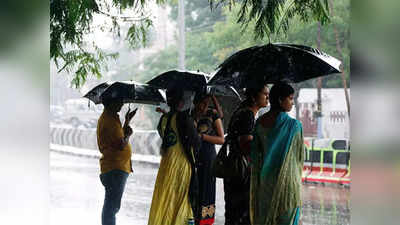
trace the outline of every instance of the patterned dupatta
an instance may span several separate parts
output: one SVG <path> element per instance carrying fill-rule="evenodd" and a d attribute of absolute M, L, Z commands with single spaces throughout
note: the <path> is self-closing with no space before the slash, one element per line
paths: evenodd
<path fill-rule="evenodd" d="M 279 170 L 282 165 L 290 146 L 294 136 L 300 129 L 300 127 L 296 125 L 296 120 L 289 117 L 287 113 L 281 112 L 278 116 L 276 120 L 275 125 L 270 132 L 268 136 L 268 143 L 266 147 L 269 151 L 265 154 L 263 166 L 260 173 L 261 178 L 268 177 L 273 172 Z"/>
<path fill-rule="evenodd" d="M 266 132 L 258 122 L 254 134 L 254 139 L 252 145 L 252 164 L 251 205 L 251 218 L 253 223 L 265 225 L 297 225 L 299 221 L 301 209 L 301 178 L 304 154 L 303 150 L 304 146 L 303 142 L 302 127 L 300 122 L 294 119 L 289 117 L 287 113 L 281 112 L 277 117 L 276 121 L 273 128 L 268 129 L 268 133 L 264 135 L 258 132 Z"/>

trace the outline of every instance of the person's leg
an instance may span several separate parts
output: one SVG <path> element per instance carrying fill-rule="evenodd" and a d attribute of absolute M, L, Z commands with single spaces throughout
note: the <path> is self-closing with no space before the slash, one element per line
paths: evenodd
<path fill-rule="evenodd" d="M 112 217 L 113 219 L 112 210 L 112 184 L 111 180 L 112 176 L 112 171 L 109 172 L 105 173 L 104 173 L 100 175 L 100 179 L 105 189 L 105 196 L 102 211 L 102 225 L 110 225 L 115 224 L 115 219 L 113 222 Z"/>
<path fill-rule="evenodd" d="M 242 198 L 240 199 L 240 203 L 237 204 L 240 206 L 237 211 L 239 216 L 238 222 L 239 220 L 238 224 L 243 225 L 250 225 L 250 218 L 249 203 L 250 199 L 249 198 L 249 192 L 245 192 L 241 193 Z"/>
<path fill-rule="evenodd" d="M 250 189 L 250 185 L 249 180 L 229 179 L 224 179 L 225 205 L 225 225 L 250 225 L 249 207 L 250 201 L 250 195 L 249 193 Z"/>
<path fill-rule="evenodd" d="M 199 225 L 202 218 L 202 207 L 204 206 L 204 202 L 206 194 L 205 183 L 205 176 L 204 172 L 205 172 L 204 164 L 201 157 L 200 157 L 198 163 L 198 170 L 197 170 L 199 186 L 199 194 L 197 211 L 195 216 L 196 220 L 194 224 Z M 201 152 L 200 155 L 201 156 Z"/>
<path fill-rule="evenodd" d="M 234 225 L 237 221 L 236 222 L 237 217 L 236 206 L 236 195 L 234 183 L 229 179 L 224 179 L 224 190 L 225 210 L 225 225 Z"/>
<path fill-rule="evenodd" d="M 249 179 L 245 179 L 239 184 L 238 184 L 240 187 L 240 199 L 238 205 L 242 206 L 238 208 L 238 215 L 240 215 L 239 222 L 238 224 L 243 225 L 250 225 L 250 181 Z"/>
<path fill-rule="evenodd" d="M 202 148 L 199 159 L 199 164 L 198 171 L 200 196 L 199 200 L 200 204 L 199 211 L 199 215 L 200 221 L 197 221 L 197 224 L 204 225 L 210 225 L 214 224 L 215 216 L 215 211 L 216 179 L 211 172 L 212 163 L 216 155 L 214 146 L 210 144 L 210 147 L 206 149 Z"/>
<path fill-rule="evenodd" d="M 119 210 L 123 193 L 126 183 L 129 174 L 123 171 L 117 170 L 113 170 L 100 176 L 102 182 L 105 188 L 105 198 L 102 213 L 102 225 L 115 225 L 116 221 L 115 217 Z"/>

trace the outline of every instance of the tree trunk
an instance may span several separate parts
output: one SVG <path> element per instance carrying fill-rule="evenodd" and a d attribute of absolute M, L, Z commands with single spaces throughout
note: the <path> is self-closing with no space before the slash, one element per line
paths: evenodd
<path fill-rule="evenodd" d="M 347 84 L 346 82 L 344 70 L 342 69 L 341 74 L 342 82 L 345 94 L 345 98 L 347 107 L 348 115 L 350 118 L 350 104 L 349 95 L 347 89 Z M 335 24 L 333 24 L 334 32 L 335 32 L 336 44 L 337 51 L 338 51 L 341 57 L 341 61 L 343 62 L 343 55 L 339 40 L 338 36 L 338 32 L 336 28 Z M 332 17 L 334 16 L 332 0 L 329 1 L 330 10 Z M 342 68 L 343 68 L 343 64 L 342 63 Z"/>

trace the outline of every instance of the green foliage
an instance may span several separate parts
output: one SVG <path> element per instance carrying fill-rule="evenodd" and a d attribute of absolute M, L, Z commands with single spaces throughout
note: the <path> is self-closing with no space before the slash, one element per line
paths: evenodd
<path fill-rule="evenodd" d="M 81 51 L 77 51 L 73 50 L 66 52 L 64 56 L 66 60 L 64 66 L 57 72 L 59 72 L 65 69 L 69 73 L 73 72 L 71 68 L 77 68 L 75 71 L 75 75 L 72 81 L 72 83 L 77 89 L 80 85 L 85 83 L 87 78 L 87 74 L 91 74 L 96 76 L 97 78 L 101 78 L 101 74 L 100 69 L 102 67 L 107 69 L 107 64 L 105 63 L 106 59 L 110 58 L 114 59 L 119 56 L 117 53 L 109 54 L 104 53 L 103 51 L 96 47 L 93 53 Z M 72 62 L 75 66 L 69 66 Z"/>
<path fill-rule="evenodd" d="M 243 29 L 246 29 L 252 22 L 256 22 L 253 30 L 255 39 L 262 39 L 266 37 L 270 38 L 271 35 L 282 33 L 285 33 L 289 30 L 290 20 L 296 16 L 303 22 L 309 22 L 310 19 L 317 20 L 324 24 L 329 21 L 328 13 L 328 0 L 249 0 L 209 0 L 211 7 L 215 8 L 215 3 L 219 4 L 228 5 L 230 9 L 237 3 L 241 5 L 240 10 L 237 14 L 238 16 L 237 22 L 241 24 Z"/>
<path fill-rule="evenodd" d="M 176 46 L 171 46 L 165 50 L 158 53 L 152 56 L 147 58 L 144 62 L 145 66 L 145 70 L 142 77 L 138 77 L 140 81 L 144 82 L 157 75 L 163 72 L 165 72 L 169 70 L 176 69 L 178 64 L 178 52 Z"/>
<path fill-rule="evenodd" d="M 54 61 L 59 71 L 65 70 L 69 72 L 74 71 L 75 75 L 73 81 L 73 85 L 77 87 L 81 86 L 85 82 L 88 75 L 101 76 L 101 70 L 106 68 L 107 61 L 117 57 L 117 53 L 107 53 L 97 47 L 95 43 L 89 43 L 84 39 L 85 35 L 90 34 L 94 29 L 92 24 L 94 16 L 101 15 L 106 18 L 106 22 L 96 27 L 103 31 L 112 33 L 117 38 L 121 38 L 121 32 L 120 27 L 126 23 L 130 26 L 126 35 L 125 39 L 131 47 L 146 43 L 147 39 L 147 29 L 153 24 L 145 9 L 147 0 L 114 0 L 110 1 L 104 0 L 52 0 L 50 3 L 50 59 Z M 123 16 L 127 9 L 132 16 Z M 160 5 L 164 0 L 156 0 Z"/>
<path fill-rule="evenodd" d="M 263 40 L 254 40 L 252 37 L 253 33 L 251 31 L 255 26 L 254 22 L 250 23 L 246 30 L 241 30 L 240 24 L 236 23 L 237 18 L 236 13 L 239 9 L 238 7 L 234 7 L 231 11 L 227 9 L 224 10 L 224 14 L 226 15 L 226 21 L 216 23 L 214 26 L 213 32 L 209 32 L 205 34 L 209 40 L 210 44 L 214 50 L 212 54 L 215 58 L 216 62 L 219 64 L 228 57 L 235 52 L 241 49 L 260 44 L 264 44 Z"/>
<path fill-rule="evenodd" d="M 238 35 L 236 31 L 240 30 L 240 25 L 235 22 L 236 17 L 228 10 L 223 10 L 223 15 L 227 20 L 216 22 L 211 32 L 204 32 L 190 31 L 186 32 L 186 55 L 185 62 L 187 71 L 188 70 L 200 71 L 208 73 L 212 73 L 225 58 L 234 52 L 242 48 L 250 46 L 257 43 L 261 44 L 260 40 L 257 42 L 252 39 L 251 32 L 244 33 L 243 35 Z M 145 59 L 144 64 L 144 70 L 140 70 L 133 69 L 137 66 L 130 67 L 135 71 L 134 74 L 141 74 L 139 79 L 136 75 L 135 78 L 143 82 L 146 81 L 160 73 L 177 68 L 178 62 L 177 60 L 178 56 L 177 46 L 173 45 Z"/>
<path fill-rule="evenodd" d="M 209 73 L 213 73 L 217 66 L 233 53 L 241 49 L 256 45 L 266 44 L 268 40 L 267 38 L 255 40 L 253 31 L 256 26 L 256 21 L 251 21 L 245 29 L 237 21 L 240 8 L 238 4 L 230 6 L 231 8 L 226 7 L 221 9 L 221 13 L 224 20 L 220 21 L 216 21 L 210 31 L 198 30 L 194 29 L 186 31 L 186 69 L 191 70 L 198 70 Z M 339 41 L 343 50 L 343 68 L 346 72 L 347 78 L 349 75 L 349 55 L 350 51 L 349 47 L 350 35 L 349 37 L 350 0 L 335 0 L 334 7 L 335 16 L 331 17 L 331 23 L 321 27 L 321 49 L 325 52 L 340 59 L 341 57 L 336 48 L 336 44 L 335 33 L 332 26 L 335 25 L 339 33 Z M 130 79 L 136 80 L 140 82 L 144 82 L 161 73 L 178 67 L 178 55 L 177 46 L 173 45 L 157 53 L 146 58 L 143 63 L 144 68 L 139 69 L 137 64 L 122 69 L 118 74 L 129 74 Z M 276 34 L 272 37 L 275 42 L 293 43 L 317 47 L 318 22 L 314 22 L 304 23 L 299 16 L 295 16 L 292 20 L 286 35 L 281 33 Z M 342 87 L 340 75 L 331 75 L 323 78 L 323 87 L 337 88 Z M 316 79 L 300 83 L 294 85 L 296 89 L 307 87 L 316 87 Z M 160 116 L 152 111 L 148 111 L 151 118 L 157 118 Z M 127 80 L 124 76 L 122 80 Z"/>
<path fill-rule="evenodd" d="M 335 16 L 331 16 L 331 23 L 320 26 L 320 49 L 330 55 L 342 61 L 341 69 L 345 72 L 347 85 L 350 81 L 349 77 L 350 75 L 350 0 L 336 0 L 330 8 L 330 14 Z M 301 44 L 318 48 L 317 40 L 318 38 L 319 27 L 318 22 L 315 21 L 307 24 L 302 23 L 300 19 L 294 18 L 291 22 L 290 28 L 286 34 L 276 37 L 282 42 Z M 323 87 L 343 87 L 341 77 L 341 75 L 332 75 L 323 77 Z M 305 87 L 315 87 L 314 80 L 310 81 L 304 82 Z M 342 51 L 340 53 L 337 48 L 336 41 L 339 41 Z M 336 39 L 335 30 L 335 26 L 338 33 L 338 40 Z"/>
<path fill-rule="evenodd" d="M 236 23 L 241 8 L 237 5 L 232 5 L 231 9 L 225 8 L 222 13 L 226 20 L 216 22 L 213 27 L 212 31 L 206 32 L 202 32 L 188 31 L 186 38 L 186 69 L 191 70 L 198 70 L 212 74 L 220 63 L 236 51 L 255 45 L 259 45 L 266 44 L 267 40 L 254 39 L 253 31 L 256 26 L 256 21 L 251 21 L 243 31 L 241 24 Z M 334 7 L 335 16 L 331 18 L 331 23 L 321 26 L 321 50 L 339 59 L 342 59 L 343 64 L 342 66 L 348 80 L 349 74 L 349 57 L 350 53 L 349 44 L 350 38 L 349 34 L 350 4 L 350 0 L 335 0 Z M 295 16 L 290 22 L 289 29 L 286 34 L 276 34 L 274 37 L 275 42 L 292 43 L 317 47 L 318 26 L 318 22 L 303 23 L 300 16 Z M 168 70 L 177 68 L 177 46 L 172 46 L 144 60 L 144 70 L 137 71 L 134 67 L 130 68 L 136 74 L 141 74 L 140 79 L 143 82 L 160 73 Z M 323 87 L 339 88 L 343 86 L 340 75 L 331 75 L 323 78 Z M 308 87 L 316 87 L 316 79 L 296 84 L 297 88 Z M 338 35 L 343 54 L 337 52 L 334 25 L 338 29 Z"/>
<path fill-rule="evenodd" d="M 238 50 L 257 44 L 266 44 L 266 38 L 276 41 L 307 44 L 307 40 L 311 40 L 310 36 L 315 37 L 315 23 L 310 21 L 319 20 L 324 25 L 328 20 L 328 0 L 293 0 L 289 1 L 281 0 L 248 0 L 244 1 L 224 0 L 199 1 L 185 1 L 185 16 L 187 31 L 186 68 L 193 70 L 201 70 L 210 73 L 228 56 Z M 146 11 L 147 0 L 76 0 L 72 1 L 64 0 L 51 0 L 50 5 L 50 57 L 56 64 L 60 72 L 64 70 L 75 74 L 73 85 L 78 88 L 86 81 L 88 74 L 101 78 L 102 71 L 107 68 L 108 60 L 116 58 L 118 54 L 105 52 L 94 44 L 85 41 L 84 36 L 92 32 L 94 28 L 92 24 L 94 16 L 103 15 L 108 21 L 98 26 L 102 31 L 111 33 L 117 41 L 122 36 L 131 48 L 145 45 L 149 41 L 148 31 L 153 24 Z M 130 67 L 121 69 L 123 74 L 145 82 L 147 78 L 177 67 L 177 53 L 176 46 L 172 46 L 167 49 L 145 60 L 145 71 Z M 348 68 L 348 49 L 347 40 L 341 42 L 343 50 L 344 68 Z M 337 29 L 343 31 L 343 24 L 339 20 L 343 18 L 342 11 L 338 11 L 338 15 L 332 18 L 333 23 L 338 22 Z M 169 0 L 172 7 L 171 18 L 177 18 L 177 0 Z M 348 37 L 348 33 L 342 32 L 339 35 L 342 41 Z M 334 37 L 332 30 L 326 32 L 330 40 Z M 121 26 L 129 26 L 126 33 L 122 34 Z M 338 85 L 337 81 L 326 81 L 327 85 Z M 131 16 L 124 16 L 125 10 L 129 10 Z M 320 47 L 328 53 L 332 52 L 323 46 Z M 166 0 L 157 0 L 158 5 Z M 308 25 L 303 25 L 304 21 L 309 21 Z M 219 5 L 228 5 L 225 9 Z M 306 29 L 300 30 L 299 26 Z"/>

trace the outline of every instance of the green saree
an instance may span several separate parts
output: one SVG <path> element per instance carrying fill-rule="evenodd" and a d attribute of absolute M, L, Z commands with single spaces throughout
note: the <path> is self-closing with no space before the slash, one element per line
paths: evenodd
<path fill-rule="evenodd" d="M 299 223 L 301 207 L 301 179 L 304 157 L 304 149 L 302 129 L 301 123 L 297 120 L 290 118 L 287 113 L 281 112 L 278 116 L 273 128 L 265 128 L 257 121 L 254 131 L 251 152 L 251 177 L 250 200 L 250 216 L 253 225 L 296 225 Z"/>

